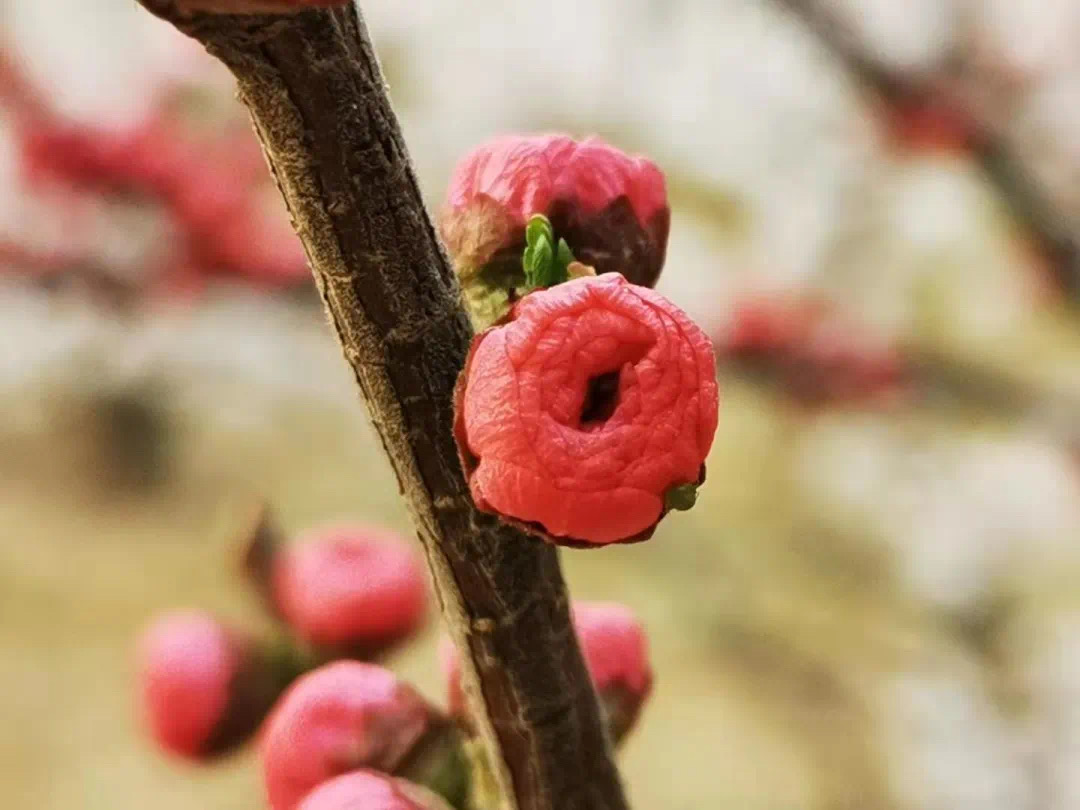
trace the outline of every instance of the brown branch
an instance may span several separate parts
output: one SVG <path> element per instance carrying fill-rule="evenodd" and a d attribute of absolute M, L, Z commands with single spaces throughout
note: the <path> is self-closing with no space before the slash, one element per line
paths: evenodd
<path fill-rule="evenodd" d="M 1035 239 L 1048 260 L 1059 286 L 1075 302 L 1080 301 L 1080 238 L 1053 204 L 1048 193 L 1034 177 L 1001 134 L 1000 126 L 978 110 L 977 106 L 962 98 L 949 82 L 931 77 L 901 74 L 885 65 L 860 44 L 839 13 L 830 6 L 829 0 L 773 0 L 778 6 L 800 19 L 844 66 L 868 88 L 891 105 L 939 102 L 962 112 L 973 128 L 971 145 L 974 155 L 987 179 L 997 190 L 1015 218 Z"/>
<path fill-rule="evenodd" d="M 1072 392 L 1031 381 L 964 357 L 915 344 L 896 343 L 876 334 L 826 300 L 818 297 L 755 297 L 737 300 L 732 308 L 732 317 L 713 334 L 719 365 L 727 372 L 772 390 L 809 411 L 832 406 L 877 408 L 915 405 L 929 407 L 975 409 L 999 419 L 1025 421 L 1066 447 L 1074 446 L 1080 436 L 1080 399 Z"/>
<path fill-rule="evenodd" d="M 530 810 L 620 810 L 627 805 L 601 724 L 597 701 L 570 624 L 569 605 L 556 551 L 478 512 L 470 499 L 452 439 L 452 390 L 472 333 L 454 276 L 431 226 L 362 16 L 352 3 L 335 10 L 307 10 L 290 15 L 244 16 L 188 12 L 170 0 L 139 0 L 148 9 L 201 42 L 233 71 L 269 162 L 306 249 L 332 321 L 423 542 L 443 608 L 463 657 L 474 705 L 507 807 Z"/>

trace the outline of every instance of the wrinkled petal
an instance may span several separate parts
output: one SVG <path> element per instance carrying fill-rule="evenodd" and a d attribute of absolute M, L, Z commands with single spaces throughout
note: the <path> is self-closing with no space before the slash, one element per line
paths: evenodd
<path fill-rule="evenodd" d="M 620 275 L 577 279 L 527 296 L 516 305 L 508 322 L 484 332 L 473 342 L 460 406 L 465 448 L 475 463 L 469 481 L 474 500 L 482 507 L 522 522 L 540 524 L 551 536 L 600 545 L 629 539 L 654 527 L 664 509 L 664 493 L 673 486 L 698 482 L 717 426 L 718 395 L 712 346 L 707 336 L 679 309 L 654 291 L 627 283 Z"/>
<path fill-rule="evenodd" d="M 524 228 L 531 215 L 544 214 L 552 221 L 557 235 L 565 239 L 576 257 L 600 273 L 620 272 L 635 283 L 652 286 L 659 276 L 665 258 L 670 219 L 664 175 L 648 158 L 631 156 L 593 136 L 580 142 L 562 134 L 500 136 L 480 145 L 461 160 L 453 172 L 446 200 L 439 218 L 440 233 L 462 278 L 474 278 L 479 269 L 498 256 L 512 255 L 524 245 Z"/>

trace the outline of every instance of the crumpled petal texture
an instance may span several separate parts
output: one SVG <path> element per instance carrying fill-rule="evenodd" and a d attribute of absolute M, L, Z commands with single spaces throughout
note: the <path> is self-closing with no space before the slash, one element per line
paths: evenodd
<path fill-rule="evenodd" d="M 566 135 L 514 136 L 499 137 L 477 148 L 460 163 L 452 177 L 447 202 L 451 208 L 463 208 L 482 195 L 496 200 L 522 225 L 532 214 L 547 212 L 555 201 L 572 199 L 589 212 L 598 212 L 620 197 L 626 196 L 639 222 L 645 223 L 659 210 L 667 206 L 665 180 L 659 168 L 649 159 L 628 155 L 593 136 L 579 142 Z"/>
<path fill-rule="evenodd" d="M 578 279 L 528 295 L 515 306 L 507 321 L 474 338 L 459 404 L 459 440 L 475 463 L 468 481 L 477 506 L 523 522 L 540 524 L 549 536 L 597 545 L 634 539 L 653 528 L 664 512 L 664 494 L 671 486 L 698 482 L 717 427 L 718 396 L 713 349 L 709 338 L 684 312 L 653 290 L 630 284 L 618 274 Z M 595 378 L 618 374 L 610 416 L 588 419 L 589 396 Z"/>
<path fill-rule="evenodd" d="M 653 286 L 664 264 L 670 221 L 664 175 L 655 163 L 643 157 L 629 155 L 593 136 L 578 142 L 567 135 L 506 135 L 484 143 L 463 158 L 454 171 L 439 222 L 440 232 L 453 258 L 460 277 L 467 279 L 490 263 L 519 264 L 526 222 L 535 214 L 544 214 L 551 220 L 557 236 L 565 239 L 576 257 L 601 273 L 619 272 L 635 283 Z"/>

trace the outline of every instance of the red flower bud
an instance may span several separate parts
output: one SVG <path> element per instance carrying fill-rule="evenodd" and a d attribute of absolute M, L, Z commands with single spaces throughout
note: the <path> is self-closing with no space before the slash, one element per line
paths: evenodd
<path fill-rule="evenodd" d="M 641 708 L 651 693 L 653 677 L 649 659 L 647 638 L 643 627 L 634 614 L 627 606 L 616 603 L 579 601 L 573 605 L 573 620 L 593 682 L 605 712 L 612 739 L 621 740 L 634 725 Z"/>
<path fill-rule="evenodd" d="M 149 731 L 160 746 L 170 752 L 184 757 L 199 759 L 226 752 L 247 739 L 261 721 L 281 687 L 281 680 L 253 641 L 227 628 L 211 615 L 193 611 L 168 614 L 154 622 L 140 640 L 138 657 L 140 709 Z"/>
<path fill-rule="evenodd" d="M 578 601 L 573 604 L 573 622 L 585 661 L 602 706 L 609 732 L 615 741 L 621 740 L 633 727 L 641 709 L 651 692 L 653 677 L 648 651 L 648 642 L 643 627 L 629 607 L 616 603 Z M 440 665 L 447 684 L 449 711 L 454 716 L 465 720 L 467 712 L 466 700 L 461 684 L 460 662 L 458 652 L 451 641 L 444 637 L 439 646 Z"/>
<path fill-rule="evenodd" d="M 501 136 L 478 147 L 459 162 L 453 174 L 445 206 L 440 216 L 440 232 L 463 278 L 474 274 L 489 265 L 507 262 L 511 270 L 519 273 L 527 220 L 534 214 L 544 214 L 551 220 L 557 237 L 565 239 L 576 258 L 601 273 L 617 272 L 642 285 L 653 286 L 663 268 L 670 223 L 664 176 L 656 165 L 643 157 L 632 157 L 594 137 L 578 142 L 565 135 Z"/>
<path fill-rule="evenodd" d="M 282 697 L 266 722 L 260 743 L 265 785 L 271 810 L 293 810 L 313 788 L 338 775 L 366 767 L 392 774 L 400 770 L 435 722 L 436 714 L 418 693 L 387 670 L 377 666 L 353 661 L 341 661 L 319 668 L 298 679 Z"/>
<path fill-rule="evenodd" d="M 314 529 L 294 543 L 276 549 L 270 567 L 272 598 L 275 608 L 300 638 L 317 647 L 328 648 L 360 657 L 370 657 L 409 637 L 421 627 L 426 614 L 427 600 L 424 566 L 404 540 L 387 531 L 368 527 L 340 525 Z"/>
<path fill-rule="evenodd" d="M 371 771 L 360 770 L 331 779 L 314 789 L 298 806 L 298 810 L 448 810 L 448 806 L 437 796 L 409 782 Z"/>
<path fill-rule="evenodd" d="M 668 508 L 690 508 L 694 487 L 704 480 L 704 463 L 717 427 L 718 394 L 713 349 L 707 336 L 687 315 L 657 292 L 628 283 L 622 276 L 612 275 L 576 279 L 530 294 L 515 305 L 505 321 L 474 337 L 467 363 L 458 382 L 456 436 L 474 500 L 480 509 L 498 514 L 550 540 L 571 545 L 594 545 L 647 539 Z"/>

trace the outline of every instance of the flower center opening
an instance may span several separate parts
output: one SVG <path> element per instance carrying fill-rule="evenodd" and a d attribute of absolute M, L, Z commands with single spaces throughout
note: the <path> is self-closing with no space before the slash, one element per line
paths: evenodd
<path fill-rule="evenodd" d="M 619 369 L 592 377 L 588 382 L 580 419 L 582 426 L 591 423 L 602 423 L 612 416 L 618 403 L 618 394 L 620 374 Z"/>

